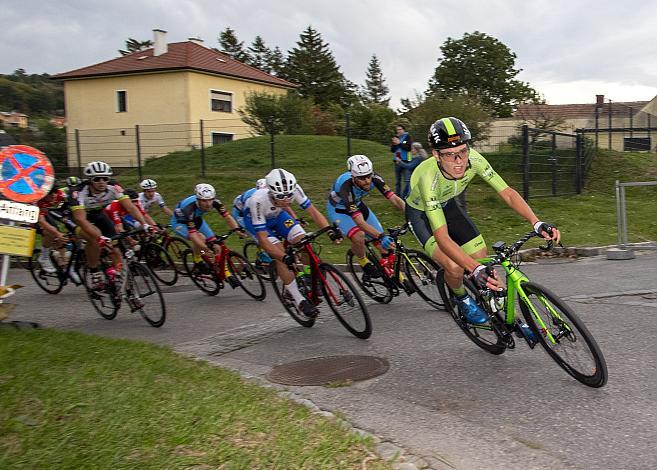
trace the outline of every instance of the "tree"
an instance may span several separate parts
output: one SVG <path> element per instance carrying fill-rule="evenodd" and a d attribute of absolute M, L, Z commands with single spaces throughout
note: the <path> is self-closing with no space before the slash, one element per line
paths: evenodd
<path fill-rule="evenodd" d="M 283 53 L 280 48 L 281 47 L 276 46 L 272 51 L 270 48 L 267 58 L 267 66 L 269 70 L 269 73 L 282 78 L 287 78 L 284 76 L 284 72 L 285 64 L 286 60 Z"/>
<path fill-rule="evenodd" d="M 390 124 L 395 121 L 396 115 L 388 106 L 376 103 L 371 103 L 367 104 L 355 104 L 348 110 L 350 119 L 351 135 L 354 138 L 373 141 L 388 145 L 390 144 Z"/>
<path fill-rule="evenodd" d="M 249 59 L 248 64 L 265 72 L 269 73 L 272 71 L 268 60 L 271 54 L 270 49 L 265 44 L 262 38 L 258 34 L 255 38 L 251 46 L 249 46 L 248 51 Z"/>
<path fill-rule="evenodd" d="M 347 105 L 355 100 L 355 85 L 347 80 L 340 70 L 327 44 L 323 42 L 321 34 L 310 26 L 302 32 L 296 46 L 289 52 L 284 71 L 285 78 L 300 85 L 298 92 L 304 97 L 310 98 L 323 109 L 334 103 L 342 105 Z"/>
<path fill-rule="evenodd" d="M 238 110 L 242 120 L 251 127 L 253 133 L 259 135 L 271 133 L 277 134 L 281 133 L 292 134 L 313 134 L 315 130 L 313 124 L 315 118 L 313 112 L 313 104 L 311 100 L 302 98 L 295 92 L 289 92 L 285 95 L 277 95 L 265 92 L 253 92 L 246 95 L 244 107 Z"/>
<path fill-rule="evenodd" d="M 133 38 L 129 38 L 125 42 L 126 49 L 117 51 L 122 55 L 127 55 L 131 53 L 143 50 L 153 46 L 153 42 L 149 40 L 139 41 Z"/>
<path fill-rule="evenodd" d="M 441 48 L 442 56 L 429 83 L 429 94 L 436 94 L 442 97 L 449 97 L 455 95 L 468 95 L 476 98 L 485 106 L 489 107 L 497 117 L 510 117 L 516 105 L 534 99 L 538 93 L 526 83 L 513 78 L 522 70 L 514 68 L 517 55 L 500 41 L 484 33 L 476 31 L 472 34 L 467 33 L 460 39 L 448 38 Z"/>
<path fill-rule="evenodd" d="M 222 52 L 241 62 L 249 63 L 249 57 L 248 53 L 244 51 L 244 46 L 243 42 L 239 42 L 234 30 L 229 27 L 227 27 L 224 31 L 220 33 L 218 40 L 222 48 Z"/>
<path fill-rule="evenodd" d="M 371 58 L 368 67 L 365 84 L 362 94 L 363 101 L 366 103 L 370 103 L 388 106 L 390 99 L 388 95 L 390 89 L 386 86 L 379 61 L 375 53 Z"/>

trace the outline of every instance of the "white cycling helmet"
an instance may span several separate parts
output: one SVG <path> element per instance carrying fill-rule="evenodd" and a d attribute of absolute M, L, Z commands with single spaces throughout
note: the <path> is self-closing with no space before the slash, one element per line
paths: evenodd
<path fill-rule="evenodd" d="M 155 189 L 157 188 L 157 184 L 155 180 L 151 179 L 143 179 L 145 180 L 141 181 L 140 186 L 142 189 L 147 190 Z"/>
<path fill-rule="evenodd" d="M 266 184 L 271 194 L 278 199 L 288 199 L 292 197 L 293 192 L 296 188 L 297 185 L 295 176 L 291 173 L 283 169 L 279 168 L 270 171 L 266 176 Z"/>
<path fill-rule="evenodd" d="M 363 176 L 372 174 L 373 170 L 373 166 L 371 160 L 367 156 L 363 155 L 354 155 L 349 157 L 347 161 L 347 165 L 348 169 L 353 176 Z"/>
<path fill-rule="evenodd" d="M 106 163 L 101 161 L 93 161 L 88 163 L 84 170 L 84 174 L 89 177 L 102 176 L 112 176 L 113 174 L 112 168 Z"/>
<path fill-rule="evenodd" d="M 215 199 L 216 195 L 215 189 L 212 185 L 204 183 L 196 184 L 195 191 L 195 195 L 197 199 L 206 200 Z"/>
<path fill-rule="evenodd" d="M 267 183 L 265 178 L 261 178 L 256 181 L 256 188 L 258 189 L 262 189 L 267 187 Z"/>

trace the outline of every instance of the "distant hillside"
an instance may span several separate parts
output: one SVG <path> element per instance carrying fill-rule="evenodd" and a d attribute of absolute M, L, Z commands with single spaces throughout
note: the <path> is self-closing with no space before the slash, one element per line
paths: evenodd
<path fill-rule="evenodd" d="M 24 69 L 19 69 L 10 75 L 0 74 L 0 111 L 16 111 L 31 115 L 37 114 L 64 115 L 64 98 L 63 83 L 51 80 L 49 74 L 26 74 Z"/>

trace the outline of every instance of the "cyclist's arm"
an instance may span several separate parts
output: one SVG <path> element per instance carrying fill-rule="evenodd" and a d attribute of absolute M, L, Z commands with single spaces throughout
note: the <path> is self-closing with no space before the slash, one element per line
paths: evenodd
<path fill-rule="evenodd" d="M 316 224 L 317 224 L 320 229 L 328 226 L 329 225 L 328 221 L 324 215 L 311 203 L 305 210 L 311 217 Z"/>
<path fill-rule="evenodd" d="M 538 217 L 534 213 L 532 209 L 520 195 L 517 191 L 510 187 L 507 188 L 498 193 L 499 197 L 511 208 L 517 213 L 528 221 L 532 226 L 539 221 Z"/>
<path fill-rule="evenodd" d="M 173 215 L 173 212 L 168 206 L 164 205 L 165 206 L 161 206 L 161 210 L 170 217 Z"/>
<path fill-rule="evenodd" d="M 38 218 L 38 222 L 43 232 L 46 232 L 56 239 L 64 236 L 56 227 L 48 223 L 46 216 L 41 213 Z"/>
<path fill-rule="evenodd" d="M 381 234 L 381 233 L 365 221 L 364 217 L 360 211 L 351 215 L 352 219 L 357 226 L 364 232 L 369 235 L 373 238 L 378 238 Z"/>
<path fill-rule="evenodd" d="M 225 219 L 230 229 L 236 229 L 240 228 L 239 224 L 236 221 L 232 216 L 229 211 L 227 211 L 224 205 L 217 198 L 213 202 L 213 206 L 218 213 Z"/>

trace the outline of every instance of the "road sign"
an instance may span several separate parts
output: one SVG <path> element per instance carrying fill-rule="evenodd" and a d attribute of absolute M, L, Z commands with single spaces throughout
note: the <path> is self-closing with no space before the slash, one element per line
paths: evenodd
<path fill-rule="evenodd" d="M 54 170 L 50 161 L 43 153 L 32 147 L 20 145 L 14 145 L 3 148 L 0 152 L 0 192 L 6 198 L 17 202 L 30 203 L 36 202 L 48 194 L 54 183 Z"/>
<path fill-rule="evenodd" d="M 37 206 L 13 202 L 4 200 L 0 200 L 0 219 L 6 219 L 20 222 L 35 223 L 38 221 L 39 211 L 39 207 Z"/>
<path fill-rule="evenodd" d="M 35 241 L 36 233 L 34 229 L 10 226 L 0 226 L 0 253 L 18 256 L 31 257 L 33 250 Z"/>

